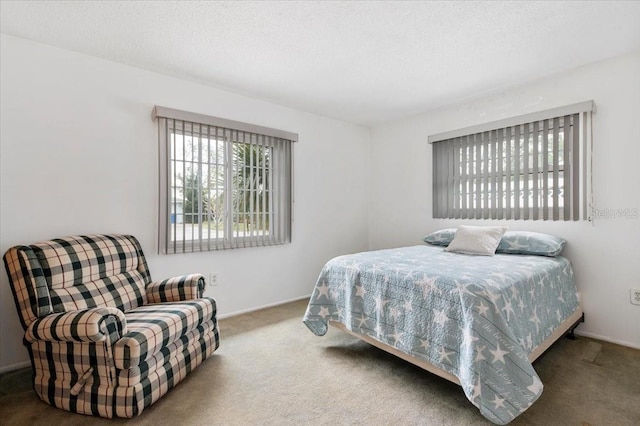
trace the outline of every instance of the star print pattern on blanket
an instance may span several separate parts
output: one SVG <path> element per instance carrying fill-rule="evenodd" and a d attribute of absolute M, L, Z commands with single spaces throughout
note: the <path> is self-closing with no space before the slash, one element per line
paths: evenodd
<path fill-rule="evenodd" d="M 321 272 L 303 320 L 310 330 L 317 335 L 325 335 L 329 321 L 341 322 L 351 331 L 372 337 L 405 353 L 428 362 L 458 378 L 467 397 L 486 418 L 497 424 L 507 424 L 534 403 L 542 392 L 543 386 L 528 358 L 529 354 L 565 320 L 579 308 L 579 304 L 571 266 L 567 259 L 525 255 L 499 254 L 492 257 L 464 255 L 446 252 L 439 246 L 416 246 L 361 253 L 337 257 L 328 262 Z"/>

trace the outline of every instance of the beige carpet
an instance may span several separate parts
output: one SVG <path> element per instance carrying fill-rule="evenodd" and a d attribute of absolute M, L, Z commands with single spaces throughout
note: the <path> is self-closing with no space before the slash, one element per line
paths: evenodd
<path fill-rule="evenodd" d="M 336 330 L 332 330 L 324 337 L 316 337 L 300 322 L 307 302 L 301 301 L 221 321 L 221 347 L 212 357 L 169 393 L 135 419 L 108 420 L 73 414 L 53 408 L 38 400 L 30 387 L 28 371 L 22 370 L 0 376 L 0 425 L 7 425 L 230 425 L 391 425 L 454 425 L 489 424 L 467 400 L 459 387 L 396 358 Z M 534 365 L 546 387 L 542 397 L 526 412 L 514 421 L 513 425 L 640 425 L 640 351 L 580 337 L 575 341 L 564 339 Z"/>

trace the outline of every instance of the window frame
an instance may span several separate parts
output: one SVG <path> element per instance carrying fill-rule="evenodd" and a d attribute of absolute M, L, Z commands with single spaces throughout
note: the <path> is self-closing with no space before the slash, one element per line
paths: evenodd
<path fill-rule="evenodd" d="M 151 116 L 158 123 L 159 161 L 159 252 L 163 254 L 182 253 L 284 244 L 291 243 L 293 193 L 293 143 L 298 140 L 298 135 L 290 132 L 209 116 L 156 106 Z M 197 234 L 193 233 L 193 222 L 191 222 L 192 238 L 188 239 L 185 233 L 178 239 L 177 174 L 174 170 L 172 183 L 172 164 L 183 163 L 182 189 L 183 221 L 188 213 L 183 209 L 188 197 L 183 193 L 186 189 L 186 163 L 196 164 L 197 216 Z M 211 147 L 215 143 L 215 180 L 224 175 L 222 195 L 216 183 L 216 195 L 221 195 L 223 208 L 222 233 L 216 225 L 215 236 L 211 231 L 211 223 L 207 220 L 206 235 L 203 234 L 204 224 L 203 215 L 209 212 L 202 204 L 202 192 L 206 189 L 208 198 L 211 194 Z M 235 146 L 249 145 L 250 173 L 254 170 L 268 174 L 268 178 L 263 177 L 265 186 L 258 189 L 251 184 L 239 189 L 234 184 L 245 174 L 237 170 L 238 165 L 247 166 L 238 160 Z M 245 204 L 236 197 L 245 196 L 247 191 L 257 194 L 262 192 L 262 210 L 254 210 L 254 200 L 250 194 L 250 211 L 235 212 L 236 207 Z M 242 215 L 245 220 L 249 214 L 251 226 L 248 236 L 244 230 L 240 236 L 239 225 L 234 220 Z M 193 153 L 194 140 L 198 140 L 197 159 L 186 159 L 184 147 L 189 142 Z M 179 158 L 171 152 L 172 143 L 183 144 L 183 157 Z M 254 227 L 254 214 L 257 220 L 269 218 L 260 230 Z M 263 157 L 263 165 L 260 171 L 254 163 L 254 155 Z M 203 140 L 207 143 L 206 154 L 208 158 L 203 161 Z M 207 185 L 203 183 L 203 168 L 207 168 Z M 221 145 L 224 151 L 220 157 L 217 150 Z M 175 135 L 182 135 L 180 143 Z M 271 153 L 265 157 L 265 149 Z M 224 169 L 219 174 L 219 166 Z M 222 157 L 222 166 L 218 163 Z M 268 204 L 265 204 L 268 192 Z M 186 229 L 185 221 L 182 229 Z"/>
<path fill-rule="evenodd" d="M 433 217 L 453 219 L 578 220 L 591 220 L 591 195 L 592 113 L 596 111 L 593 100 L 580 103 L 505 119 L 430 136 L 428 140 L 432 144 L 433 190 Z M 561 198 L 555 189 L 564 189 Z"/>

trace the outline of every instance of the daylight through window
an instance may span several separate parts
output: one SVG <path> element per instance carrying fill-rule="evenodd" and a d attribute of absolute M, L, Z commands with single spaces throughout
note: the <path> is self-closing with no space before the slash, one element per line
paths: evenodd
<path fill-rule="evenodd" d="M 164 253 L 176 253 L 283 244 L 291 241 L 291 181 L 292 144 L 297 138 L 297 134 L 186 112 L 156 107 L 153 115 L 158 121 L 160 148 L 160 192 L 161 196 L 160 215 L 160 250 Z"/>
<path fill-rule="evenodd" d="M 593 108 L 593 101 L 583 103 L 432 136 L 428 139 L 433 145 L 433 218 L 484 219 L 563 220 L 590 219 L 591 115 Z"/>

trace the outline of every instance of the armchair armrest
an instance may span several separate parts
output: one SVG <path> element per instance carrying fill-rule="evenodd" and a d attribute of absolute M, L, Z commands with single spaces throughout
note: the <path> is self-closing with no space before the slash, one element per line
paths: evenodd
<path fill-rule="evenodd" d="M 100 307 L 61 313 L 54 313 L 38 319 L 29 325 L 25 334 L 25 340 L 30 343 L 36 341 L 89 342 L 99 342 L 110 338 L 113 342 L 127 333 L 125 316 L 119 309 L 111 307 Z"/>
<path fill-rule="evenodd" d="M 183 301 L 201 298 L 203 294 L 206 283 L 203 274 L 193 274 L 171 278 L 161 281 L 152 282 L 146 288 L 148 303 L 157 303 Z"/>

